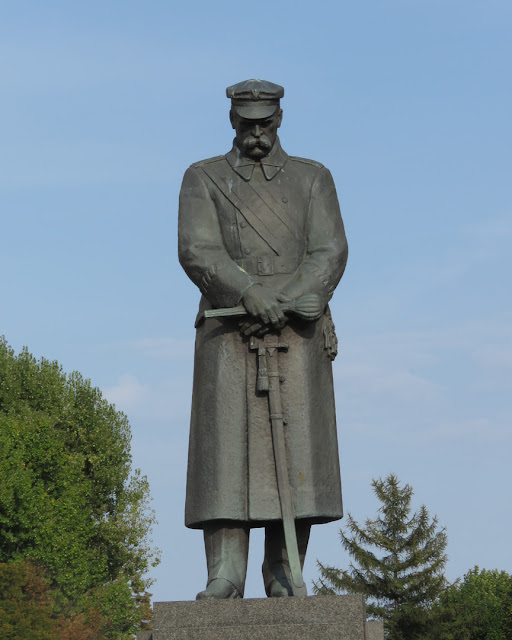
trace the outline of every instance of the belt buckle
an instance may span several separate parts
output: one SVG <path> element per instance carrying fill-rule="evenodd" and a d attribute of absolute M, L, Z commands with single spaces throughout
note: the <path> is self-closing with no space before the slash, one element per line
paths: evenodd
<path fill-rule="evenodd" d="M 274 274 L 274 269 L 273 258 L 274 257 L 270 256 L 257 257 L 257 269 L 258 275 L 263 276 L 268 276 Z"/>

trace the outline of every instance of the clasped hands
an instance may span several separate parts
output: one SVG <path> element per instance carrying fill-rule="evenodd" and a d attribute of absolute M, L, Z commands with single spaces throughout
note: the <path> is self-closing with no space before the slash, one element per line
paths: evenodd
<path fill-rule="evenodd" d="M 275 292 L 259 284 L 255 284 L 246 291 L 242 298 L 242 302 L 250 317 L 243 320 L 240 324 L 240 330 L 241 334 L 247 337 L 253 335 L 261 336 L 272 330 L 278 330 L 284 327 L 287 321 L 285 314 L 279 303 L 288 302 L 290 299 L 281 293 Z"/>

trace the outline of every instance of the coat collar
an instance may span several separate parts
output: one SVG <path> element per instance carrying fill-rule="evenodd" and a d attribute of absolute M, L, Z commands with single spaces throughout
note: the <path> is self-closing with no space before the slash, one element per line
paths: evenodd
<path fill-rule="evenodd" d="M 262 169 L 266 179 L 271 180 L 276 176 L 286 163 L 288 156 L 281 147 L 278 137 L 271 151 L 268 156 L 262 158 L 261 163 Z M 250 181 L 256 161 L 244 156 L 238 146 L 235 138 L 232 150 L 225 155 L 226 159 L 235 172 L 241 176 L 245 181 Z"/>

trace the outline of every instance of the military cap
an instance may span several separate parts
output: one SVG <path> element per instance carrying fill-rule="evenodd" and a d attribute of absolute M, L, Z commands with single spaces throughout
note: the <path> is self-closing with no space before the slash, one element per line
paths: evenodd
<path fill-rule="evenodd" d="M 232 107 L 241 117 L 249 119 L 263 119 L 271 116 L 279 106 L 279 101 L 284 95 L 284 87 L 264 80 L 256 79 L 249 79 L 228 87 L 226 90 L 226 96 L 232 100 Z"/>

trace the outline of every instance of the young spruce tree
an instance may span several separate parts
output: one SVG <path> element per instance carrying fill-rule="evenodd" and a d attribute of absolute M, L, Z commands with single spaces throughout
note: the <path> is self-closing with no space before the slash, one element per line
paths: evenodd
<path fill-rule="evenodd" d="M 411 515 L 411 499 L 414 491 L 410 485 L 401 486 L 395 474 L 390 474 L 384 479 L 373 480 L 372 487 L 381 504 L 377 518 L 373 520 L 368 519 L 362 527 L 349 514 L 345 532 L 340 530 L 342 544 L 352 558 L 349 569 L 339 569 L 318 563 L 321 578 L 313 584 L 316 594 L 362 593 L 367 599 L 367 611 L 370 617 L 384 620 L 387 638 L 394 640 L 411 640 L 422 637 L 428 628 L 431 605 L 446 585 L 443 570 L 447 560 L 445 553 L 447 538 L 444 529 L 438 530 L 438 517 L 431 517 L 424 505 L 417 512 Z"/>

